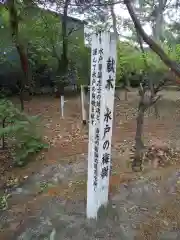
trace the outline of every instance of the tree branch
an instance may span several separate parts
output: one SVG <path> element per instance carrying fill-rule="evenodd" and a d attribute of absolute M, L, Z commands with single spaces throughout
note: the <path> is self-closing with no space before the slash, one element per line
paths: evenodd
<path fill-rule="evenodd" d="M 132 5 L 130 1 L 131 0 L 124 0 L 124 4 L 125 4 L 127 8 L 132 20 L 134 24 L 136 29 L 141 36 L 142 38 L 149 46 L 160 58 L 164 63 L 166 65 L 179 77 L 180 77 L 180 65 L 175 62 L 176 61 L 171 60 L 168 56 L 159 45 L 148 36 L 143 29 L 139 20 L 136 15 Z M 177 83 L 180 83 L 180 80 L 175 79 L 179 82 Z"/>
<path fill-rule="evenodd" d="M 71 28 L 68 33 L 67 36 L 69 36 L 74 32 L 75 32 L 81 29 L 83 27 L 81 26 L 76 28 Z"/>

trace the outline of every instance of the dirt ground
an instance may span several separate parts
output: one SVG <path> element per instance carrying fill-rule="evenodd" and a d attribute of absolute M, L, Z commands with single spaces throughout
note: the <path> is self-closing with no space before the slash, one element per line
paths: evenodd
<path fill-rule="evenodd" d="M 110 180 L 110 201 L 107 209 L 100 212 L 98 222 L 86 220 L 85 215 L 86 193 L 86 185 L 88 133 L 88 126 L 82 126 L 80 98 L 69 98 L 65 104 L 65 119 L 61 118 L 59 110 L 60 104 L 58 99 L 47 97 L 35 98 L 26 104 L 26 111 L 30 114 L 41 114 L 40 127 L 45 140 L 50 144 L 49 149 L 43 152 L 25 167 L 13 169 L 6 164 L 2 164 L 1 171 L 1 185 L 4 186 L 10 179 L 17 184 L 10 191 L 7 210 L 0 211 L 0 239 L 6 240 L 13 239 L 23 240 L 38 239 L 75 239 L 83 240 L 90 239 L 135 239 L 139 240 L 174 239 L 180 239 L 180 193 L 180 168 L 179 153 L 166 166 L 154 168 L 151 164 L 147 165 L 142 173 L 132 173 L 130 166 L 130 156 L 136 129 L 136 118 L 138 99 L 136 92 L 131 92 L 128 97 L 128 101 L 123 100 L 123 94 L 120 94 L 121 101 L 116 99 L 113 129 L 112 154 L 113 174 Z M 146 145 L 155 144 L 166 144 L 179 152 L 180 146 L 180 92 L 170 91 L 162 91 L 162 100 L 158 101 L 159 117 L 154 116 L 153 107 L 146 115 L 144 130 L 144 141 Z"/>

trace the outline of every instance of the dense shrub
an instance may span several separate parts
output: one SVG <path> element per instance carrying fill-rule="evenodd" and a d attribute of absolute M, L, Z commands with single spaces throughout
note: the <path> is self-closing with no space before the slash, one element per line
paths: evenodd
<path fill-rule="evenodd" d="M 10 101 L 5 99 L 0 99 L 0 120 L 2 124 L 0 127 L 0 137 L 2 140 L 2 148 L 6 147 L 10 148 L 14 161 L 15 165 L 21 166 L 27 163 L 27 161 L 31 156 L 47 146 L 41 139 L 41 135 L 38 131 L 38 117 L 36 116 L 31 117 L 19 111 Z"/>

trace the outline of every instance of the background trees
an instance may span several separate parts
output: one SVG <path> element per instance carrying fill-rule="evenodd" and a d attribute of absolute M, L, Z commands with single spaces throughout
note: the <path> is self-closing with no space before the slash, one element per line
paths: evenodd
<path fill-rule="evenodd" d="M 77 71 L 79 78 L 84 78 L 86 83 L 89 79 L 80 70 L 89 69 L 89 50 L 84 46 L 83 33 L 80 26 L 70 26 L 67 19 L 64 19 L 64 14 L 65 2 L 61 1 L 45 1 L 29 2 L 23 1 L 23 3 L 17 1 L 16 7 L 18 16 L 18 38 L 25 49 L 28 58 L 29 74 L 29 81 L 25 84 L 31 86 L 36 72 L 35 67 L 46 64 L 50 71 L 51 67 L 55 76 L 67 75 L 61 71 L 65 71 L 66 67 L 64 67 L 65 61 L 62 61 L 62 57 L 69 58 L 75 67 L 80 69 Z M 85 28 L 86 42 L 92 32 L 98 29 L 114 30 L 119 37 L 123 36 L 127 38 L 119 43 L 119 55 L 122 59 L 119 59 L 117 81 L 122 81 L 125 71 L 129 77 L 131 72 L 139 72 L 140 68 L 143 68 L 143 63 L 141 53 L 138 46 L 137 34 L 132 21 L 127 20 L 127 17 L 119 16 L 116 5 L 125 8 L 125 4 L 114 1 L 94 1 L 90 3 L 87 1 L 67 1 L 68 8 L 67 13 L 79 17 L 83 15 L 88 24 Z M 161 41 L 161 47 L 167 54 L 172 56 L 174 60 L 178 57 L 178 19 L 167 23 L 166 18 L 170 11 L 174 10 L 178 7 L 164 1 L 158 1 L 137 1 L 133 3 L 134 7 L 134 12 L 143 25 L 149 24 L 152 28 L 152 40 Z M 3 36 L 0 47 L 4 49 L 4 54 L 1 59 L 6 65 L 11 64 L 18 65 L 18 61 L 12 60 L 17 58 L 17 52 L 11 38 L 12 32 L 10 26 L 10 16 L 6 5 L 1 5 L 1 35 Z M 166 68 L 152 52 L 146 47 L 146 52 L 149 68 L 152 69 L 157 66 L 159 73 L 160 67 L 162 71 Z M 54 6 L 54 11 L 61 13 L 61 17 L 57 14 L 37 8 L 37 4 L 41 4 L 42 7 L 45 8 Z M 128 29 L 129 33 L 127 37 L 122 33 L 122 29 Z M 129 48 L 133 48 L 133 54 L 130 54 Z M 126 61 L 129 67 L 122 67 Z M 77 61 L 82 58 L 87 61 Z M 63 26 L 64 22 L 67 22 L 65 27 Z M 11 61 L 8 60 L 11 55 Z M 86 62 L 86 66 L 82 65 Z M 163 30 L 156 30 L 160 28 Z M 65 32 L 63 28 L 67 30 Z M 167 63 L 167 58 L 165 62 Z"/>
<path fill-rule="evenodd" d="M 21 109 L 24 109 L 25 92 L 29 94 L 36 94 L 38 91 L 42 93 L 42 87 L 47 86 L 51 88 L 50 92 L 52 93 L 54 87 L 58 88 L 58 94 L 64 94 L 64 90 L 66 86 L 73 85 L 88 84 L 90 73 L 90 53 L 91 33 L 98 30 L 109 30 L 115 32 L 118 40 L 117 55 L 117 84 L 131 85 L 133 87 L 137 87 L 141 86 L 140 91 L 141 100 L 139 107 L 143 107 L 141 122 L 145 111 L 157 102 L 157 93 L 166 82 L 170 79 L 174 83 L 179 83 L 180 70 L 179 23 L 180 16 L 178 11 L 179 5 L 179 1 L 155 0 L 146 1 L 142 0 L 133 1 L 125 0 L 124 2 L 116 0 L 96 0 L 92 1 L 84 0 L 44 0 L 31 1 L 7 0 L 5 3 L 0 5 L 0 34 L 1 38 L 0 45 L 3 54 L 0 57 L 0 82 L 1 88 L 7 95 L 7 90 L 15 93 L 19 93 L 21 102 Z M 69 15 L 84 19 L 87 22 L 79 21 L 69 17 Z M 148 103 L 146 106 L 144 100 L 148 91 L 150 91 Z M 142 127 L 140 134 L 137 122 L 137 134 L 142 135 Z M 148 26 L 151 31 L 147 32 L 143 29 Z M 84 44 L 84 27 L 85 29 L 86 44 Z M 125 11 L 128 15 L 120 14 Z M 53 12 L 47 9 L 52 8 Z"/>

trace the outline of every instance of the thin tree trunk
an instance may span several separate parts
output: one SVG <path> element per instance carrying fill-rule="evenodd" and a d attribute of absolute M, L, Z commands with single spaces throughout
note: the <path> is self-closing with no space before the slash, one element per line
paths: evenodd
<path fill-rule="evenodd" d="M 114 3 L 113 5 L 114 1 L 115 0 L 111 0 L 110 8 L 112 20 L 113 26 L 113 30 L 116 35 L 117 40 L 119 37 L 117 29 L 117 23 L 116 16 L 114 10 Z"/>
<path fill-rule="evenodd" d="M 21 66 L 23 73 L 24 76 L 23 77 L 20 81 L 21 81 L 20 88 L 20 95 L 21 109 L 23 112 L 24 108 L 24 96 L 23 94 L 25 89 L 28 88 L 29 84 L 28 73 L 28 58 L 24 47 L 20 41 L 19 36 L 19 17 L 16 8 L 15 4 L 15 0 L 8 0 L 7 3 L 8 8 L 9 12 L 10 19 L 10 23 L 12 35 L 12 39 L 15 45 L 20 58 Z"/>
<path fill-rule="evenodd" d="M 129 81 L 128 77 L 125 77 L 125 84 L 124 88 L 125 94 L 125 101 L 129 100 L 128 99 L 128 93 L 130 85 L 130 81 Z"/>
<path fill-rule="evenodd" d="M 3 133 L 2 140 L 2 149 L 4 150 L 6 146 L 5 140 L 5 136 Z M 6 120 L 7 117 L 5 117 L 2 121 L 2 128 L 5 128 L 5 124 Z"/>
<path fill-rule="evenodd" d="M 19 94 L 21 95 L 19 95 L 21 107 L 21 111 L 24 111 L 24 98 L 23 93 L 23 89 L 24 88 L 20 89 L 20 93 Z"/>
<path fill-rule="evenodd" d="M 61 68 L 63 75 L 66 75 L 67 74 L 68 66 L 68 43 L 67 26 L 67 18 L 68 8 L 70 1 L 71 0 L 65 0 L 63 13 L 62 22 L 62 43 L 63 47 L 61 61 Z"/>
<path fill-rule="evenodd" d="M 144 147 L 144 145 L 142 139 L 143 130 L 144 118 L 145 108 L 142 106 L 140 106 L 137 118 L 137 123 L 136 134 L 135 139 L 136 141 L 135 148 L 139 149 L 143 147 Z"/>
<path fill-rule="evenodd" d="M 153 34 L 154 40 L 158 42 L 162 40 L 163 40 L 163 34 L 164 20 L 163 13 L 165 9 L 167 2 L 167 0 L 158 0 L 158 7 L 156 4 L 155 9 L 154 19 Z"/>
<path fill-rule="evenodd" d="M 143 153 L 144 145 L 142 139 L 143 132 L 144 120 L 145 109 L 144 106 L 140 106 L 137 118 L 136 136 L 135 137 L 135 150 L 134 159 L 132 165 L 132 170 L 137 171 L 141 171 L 142 169 L 142 163 Z"/>
<path fill-rule="evenodd" d="M 68 7 L 70 0 L 65 0 L 64 8 L 63 12 L 62 23 L 62 42 L 63 44 L 62 59 L 61 58 L 63 66 L 64 67 L 66 68 L 63 68 L 64 73 L 65 72 L 67 71 L 68 61 L 67 53 L 68 49 L 68 44 L 67 27 L 67 19 Z"/>
<path fill-rule="evenodd" d="M 58 71 L 60 74 L 61 79 L 59 79 L 58 90 L 60 96 L 64 96 L 64 92 L 66 77 L 67 77 L 68 65 L 68 40 L 67 27 L 67 23 L 68 19 L 67 18 L 68 8 L 70 1 L 71 0 L 65 0 L 64 4 L 62 20 L 62 52 L 61 57 L 62 58 L 58 59 Z"/>
<path fill-rule="evenodd" d="M 128 95 L 126 87 L 124 90 L 125 91 L 124 94 L 124 100 L 127 101 L 128 99 Z"/>

